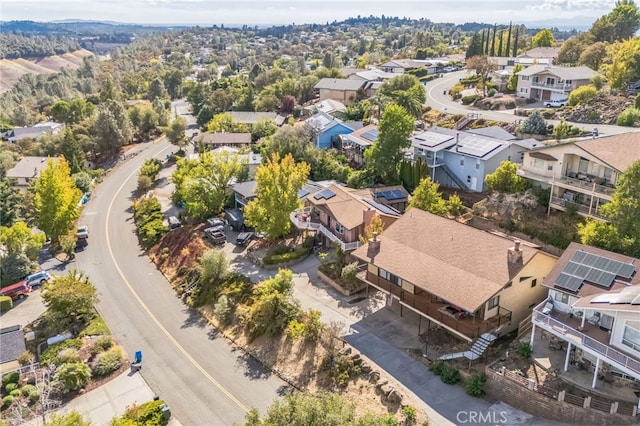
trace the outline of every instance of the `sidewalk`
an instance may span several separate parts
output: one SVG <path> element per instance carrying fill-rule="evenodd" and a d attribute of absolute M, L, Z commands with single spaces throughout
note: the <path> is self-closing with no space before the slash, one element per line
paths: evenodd
<path fill-rule="evenodd" d="M 136 404 L 141 404 L 153 400 L 155 395 L 139 373 L 126 372 L 102 386 L 74 399 L 60 409 L 58 413 L 63 414 L 70 411 L 77 411 L 86 418 L 91 420 L 94 426 L 109 425 L 112 419 L 123 414 L 127 407 Z M 32 420 L 26 424 L 30 426 L 42 426 L 42 418 Z M 168 424 L 172 426 L 180 426 L 179 422 L 172 418 Z"/>

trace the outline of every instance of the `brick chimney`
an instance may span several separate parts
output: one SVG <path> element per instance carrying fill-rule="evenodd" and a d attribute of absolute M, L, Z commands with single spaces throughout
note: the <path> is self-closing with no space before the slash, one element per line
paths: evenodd
<path fill-rule="evenodd" d="M 508 249 L 507 260 L 510 265 L 523 265 L 523 252 L 520 246 L 520 241 L 516 240 L 513 247 Z"/>
<path fill-rule="evenodd" d="M 378 238 L 378 234 L 377 232 L 373 232 L 373 237 L 368 240 L 368 246 L 367 255 L 372 261 L 379 252 L 380 250 L 380 241 Z"/>
<path fill-rule="evenodd" d="M 368 208 L 364 210 L 363 211 L 363 223 L 365 227 L 370 225 L 372 220 L 375 216 L 376 212 L 376 210 L 372 208 Z"/>

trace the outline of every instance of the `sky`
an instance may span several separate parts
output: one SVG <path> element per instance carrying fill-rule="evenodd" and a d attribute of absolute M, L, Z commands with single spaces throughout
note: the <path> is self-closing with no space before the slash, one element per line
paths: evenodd
<path fill-rule="evenodd" d="M 456 23 L 475 22 L 507 24 L 511 21 L 521 24 L 535 23 L 540 27 L 576 28 L 588 26 L 597 18 L 610 12 L 615 4 L 615 0 L 363 0 L 297 0 L 228 0 L 224 1 L 212 0 L 0 0 L 0 20 L 19 20 L 50 21 L 68 19 L 96 20 L 146 24 L 224 25 L 269 25 L 315 23 L 322 23 L 358 16 L 381 15 L 429 19 L 434 22 L 451 22 Z"/>

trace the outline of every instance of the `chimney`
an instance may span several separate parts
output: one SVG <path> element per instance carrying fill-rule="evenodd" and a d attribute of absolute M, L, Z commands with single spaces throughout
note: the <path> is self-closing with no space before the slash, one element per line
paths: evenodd
<path fill-rule="evenodd" d="M 518 265 L 522 266 L 523 262 L 523 252 L 520 248 L 520 240 L 516 240 L 514 243 L 514 247 L 508 249 L 508 253 L 507 258 L 509 265 Z"/>
<path fill-rule="evenodd" d="M 363 211 L 363 223 L 365 227 L 370 225 L 372 220 L 375 216 L 376 214 L 376 210 L 372 208 L 368 208 L 364 210 Z"/>
<path fill-rule="evenodd" d="M 459 139 L 460 133 L 458 132 L 456 132 L 456 136 L 455 149 L 457 153 L 459 150 Z"/>
<path fill-rule="evenodd" d="M 378 238 L 378 234 L 377 232 L 373 232 L 373 237 L 368 240 L 368 249 L 367 253 L 368 257 L 372 259 L 372 261 L 379 252 L 380 248 L 380 241 Z"/>

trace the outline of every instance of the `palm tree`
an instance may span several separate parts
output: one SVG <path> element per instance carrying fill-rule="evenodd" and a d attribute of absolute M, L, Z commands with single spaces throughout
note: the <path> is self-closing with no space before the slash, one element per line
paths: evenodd
<path fill-rule="evenodd" d="M 394 102 L 398 105 L 402 107 L 412 116 L 417 119 L 421 118 L 422 114 L 422 103 L 419 101 L 411 90 L 398 90 L 393 92 Z"/>

